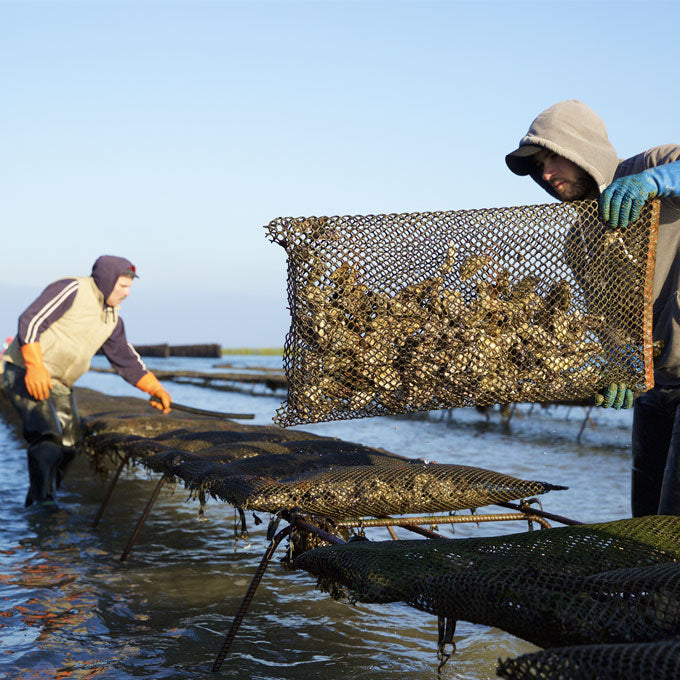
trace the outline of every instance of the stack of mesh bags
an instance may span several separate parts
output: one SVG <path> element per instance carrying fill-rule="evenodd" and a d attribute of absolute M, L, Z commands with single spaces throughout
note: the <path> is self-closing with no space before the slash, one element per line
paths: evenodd
<path fill-rule="evenodd" d="M 317 576 L 319 585 L 337 597 L 346 596 L 354 601 L 376 603 L 401 601 L 449 622 L 440 629 L 453 631 L 457 620 L 497 627 L 548 650 L 500 663 L 499 674 L 506 678 L 649 678 L 673 677 L 668 669 L 677 668 L 678 658 L 663 656 L 669 650 L 677 650 L 680 621 L 680 517 L 658 516 L 500 536 L 451 540 L 420 540 L 389 542 L 364 542 L 314 549 L 296 558 L 294 566 Z"/>

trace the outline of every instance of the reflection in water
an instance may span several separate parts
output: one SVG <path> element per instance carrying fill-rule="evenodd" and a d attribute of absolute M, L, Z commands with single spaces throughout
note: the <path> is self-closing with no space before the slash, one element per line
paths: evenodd
<path fill-rule="evenodd" d="M 0 668 L 12 668 L 12 678 L 72 678 L 76 680 L 99 677 L 110 669 L 112 661 L 120 661 L 136 653 L 139 649 L 132 639 L 119 644 L 109 635 L 109 631 L 100 620 L 99 612 L 107 592 L 92 586 L 88 572 L 93 551 L 86 549 L 87 542 L 65 510 L 49 511 L 45 513 L 25 511 L 26 523 L 34 533 L 23 539 L 14 547 L 3 550 L 0 581 L 3 585 L 2 638 L 6 654 Z M 116 599 L 124 600 L 124 594 L 115 594 Z M 47 549 L 36 549 L 42 543 Z"/>
<path fill-rule="evenodd" d="M 182 488 L 164 489 L 126 563 L 118 559 L 156 481 L 144 471 L 124 473 L 98 529 L 90 528 L 105 489 L 80 457 L 67 475 L 57 511 L 44 513 L 23 509 L 27 480 L 24 449 L 7 425 L 0 423 L 0 592 L 0 676 L 19 680 L 169 678 L 176 680 L 217 677 L 209 671 L 265 547 L 265 529 L 250 522 L 251 547 L 233 552 L 233 509 L 210 500 L 205 521 L 198 521 L 198 506 Z M 380 418 L 307 426 L 300 429 L 385 448 L 396 453 L 443 462 L 475 465 L 526 478 L 570 486 L 569 491 L 553 492 L 541 498 L 546 510 L 584 521 L 603 521 L 628 516 L 628 423 L 621 413 L 601 418 L 578 446 L 575 439 L 582 422 L 579 412 L 526 410 L 505 423 L 495 413 L 488 419 L 471 409 L 421 418 Z M 305 574 L 285 572 L 275 557 L 264 577 L 218 677 L 269 680 L 298 680 L 316 677 L 337 680 L 359 677 L 371 680 L 436 678 L 437 618 L 401 604 L 353 606 L 316 591 L 314 579 Z M 456 633 L 457 652 L 444 670 L 444 679 L 483 680 L 494 678 L 496 659 L 533 650 L 533 646 L 497 630 L 459 622 Z M 256 413 L 256 424 L 268 424 L 281 399 L 217 392 L 178 384 L 172 395 L 178 402 L 212 410 Z M 526 523 L 506 523 L 439 527 L 443 533 L 457 538 L 524 531 Z M 115 376 L 88 374 L 79 384 L 119 395 L 126 386 Z M 371 539 L 390 540 L 384 528 L 370 531 Z M 205 370 L 198 360 L 186 360 L 192 370 Z"/>

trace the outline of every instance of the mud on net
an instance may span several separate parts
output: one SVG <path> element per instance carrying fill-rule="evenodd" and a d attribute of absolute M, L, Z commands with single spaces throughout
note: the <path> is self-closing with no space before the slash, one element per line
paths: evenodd
<path fill-rule="evenodd" d="M 268 238 L 284 247 L 288 257 L 287 289 L 291 320 L 283 354 L 289 394 L 274 419 L 280 426 L 454 407 L 517 402 L 544 402 L 585 399 L 612 382 L 624 382 L 636 392 L 652 387 L 651 297 L 659 202 L 648 205 L 640 219 L 624 231 L 609 231 L 599 219 L 597 201 L 581 202 L 446 212 L 334 217 L 277 218 L 267 226 Z"/>

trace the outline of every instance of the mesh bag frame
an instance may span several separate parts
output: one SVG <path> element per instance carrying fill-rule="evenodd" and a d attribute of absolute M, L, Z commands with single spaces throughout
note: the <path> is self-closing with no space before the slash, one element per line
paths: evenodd
<path fill-rule="evenodd" d="M 283 354 L 289 394 L 273 420 L 282 426 L 452 407 L 517 402 L 547 402 L 585 399 L 612 382 L 622 382 L 639 392 L 652 387 L 651 306 L 659 201 L 647 205 L 641 218 L 624 231 L 609 231 L 599 219 L 597 201 L 567 203 L 444 212 L 334 217 L 276 218 L 266 227 L 269 239 L 285 247 L 288 258 L 288 294 L 291 322 Z"/>
<path fill-rule="evenodd" d="M 542 647 L 609 642 L 652 641 L 680 635 L 680 518 L 656 516 L 498 537 L 387 542 L 364 542 L 314 549 L 296 558 L 293 565 L 317 576 L 320 586 L 337 596 L 348 595 L 355 601 L 377 603 L 400 601 L 443 618 L 497 627 Z"/>

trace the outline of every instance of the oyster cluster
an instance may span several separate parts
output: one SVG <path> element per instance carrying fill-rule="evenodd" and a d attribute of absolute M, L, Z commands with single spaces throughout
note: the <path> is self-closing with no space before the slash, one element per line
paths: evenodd
<path fill-rule="evenodd" d="M 546 287 L 537 276 L 529 275 L 514 281 L 507 269 L 494 270 L 491 256 L 480 255 L 464 258 L 456 268 L 456 249 L 452 243 L 437 275 L 390 293 L 371 289 L 361 281 L 359 266 L 345 262 L 328 274 L 310 258 L 308 274 L 296 292 L 292 315 L 296 341 L 293 358 L 299 382 L 289 392 L 289 404 L 302 418 L 317 419 L 332 413 L 391 413 L 497 403 L 551 401 L 592 395 L 601 377 L 605 351 L 596 336 L 605 321 L 599 316 L 570 310 L 572 293 L 567 279 L 556 280 Z M 460 282 L 458 289 L 444 283 L 452 279 Z"/>
<path fill-rule="evenodd" d="M 422 463 L 402 460 L 397 464 L 391 462 L 373 465 L 343 466 L 314 471 L 282 480 L 266 480 L 248 495 L 244 508 L 274 513 L 283 508 L 291 510 L 296 508 L 303 512 L 334 519 L 354 519 L 362 517 L 380 517 L 410 513 L 434 513 L 482 507 L 495 502 L 505 502 L 564 488 L 537 481 L 524 480 L 481 468 L 459 465 Z"/>

